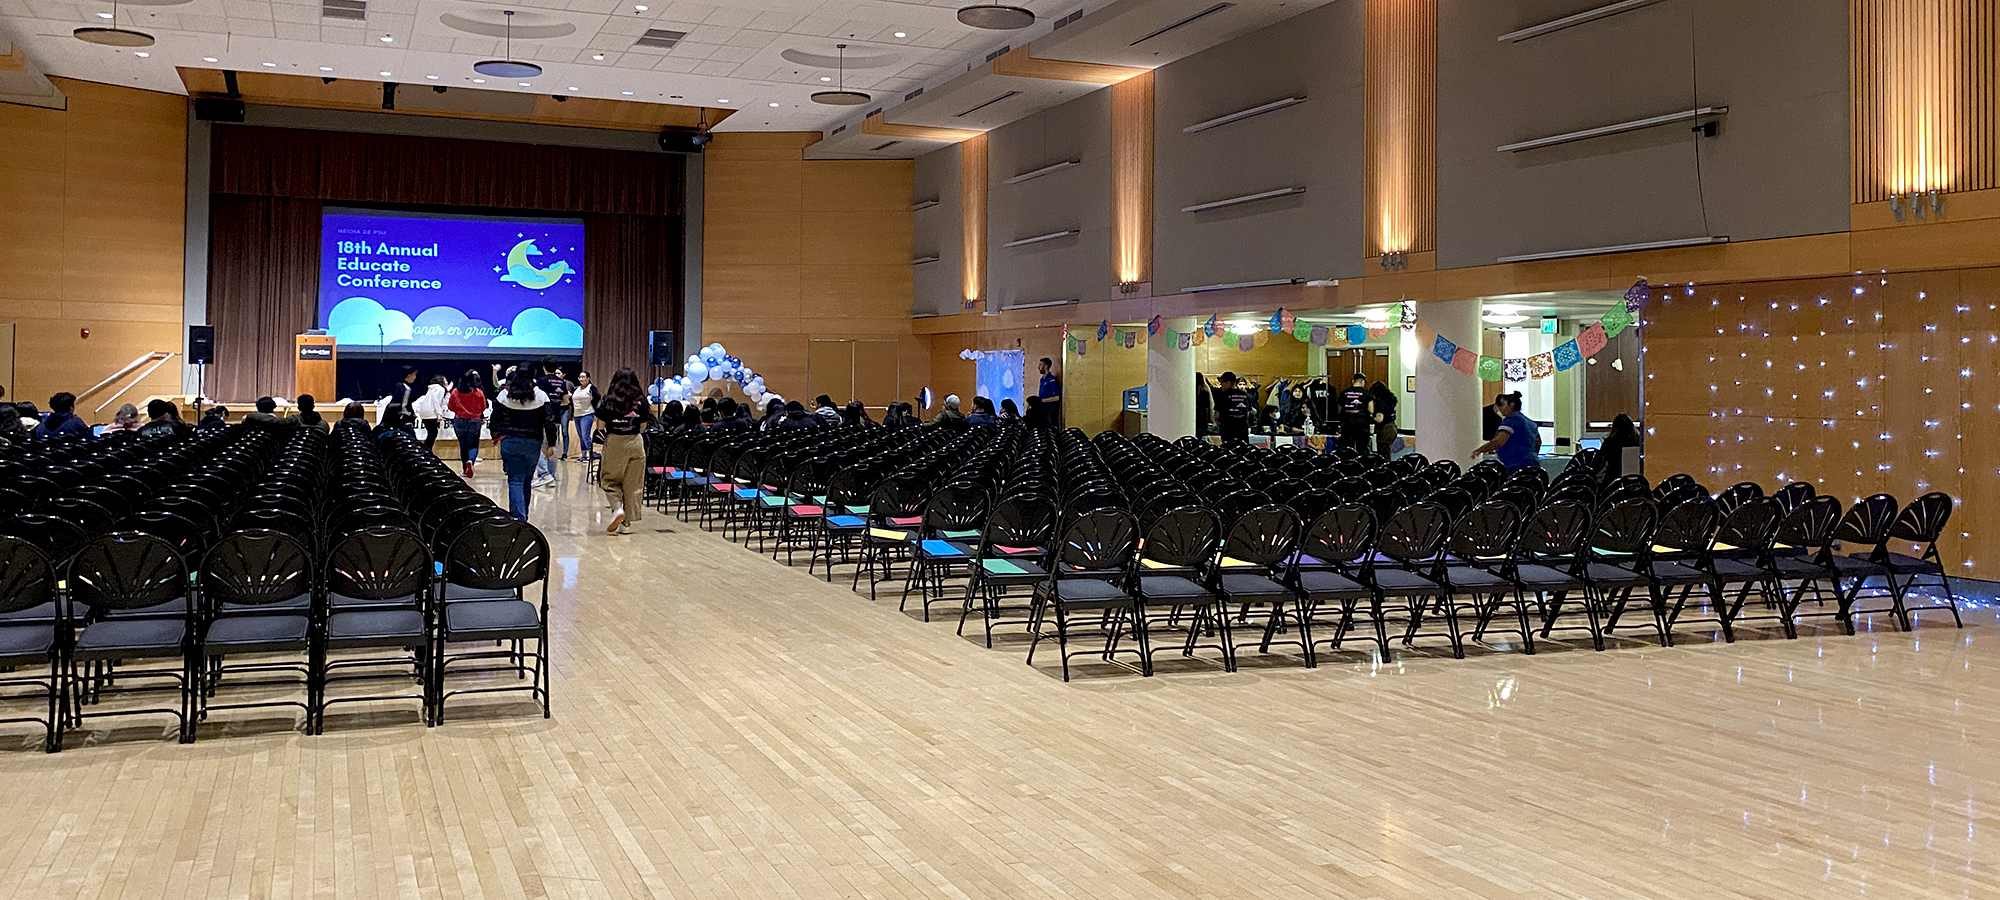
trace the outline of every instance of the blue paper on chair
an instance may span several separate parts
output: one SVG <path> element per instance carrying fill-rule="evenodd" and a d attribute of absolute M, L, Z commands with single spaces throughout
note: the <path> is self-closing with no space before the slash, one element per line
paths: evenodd
<path fill-rule="evenodd" d="M 921 544 L 923 551 L 927 554 L 934 557 L 942 557 L 961 556 L 965 555 L 963 550 L 948 541 L 935 539 L 924 539 Z"/>

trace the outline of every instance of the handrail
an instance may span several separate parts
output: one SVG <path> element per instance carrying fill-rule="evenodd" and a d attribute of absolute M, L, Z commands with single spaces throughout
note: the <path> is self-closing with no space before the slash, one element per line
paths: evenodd
<path fill-rule="evenodd" d="M 136 380 L 141 380 L 167 360 L 179 355 L 178 351 L 152 351 L 138 357 L 128 364 L 77 396 L 77 400 L 85 400 L 150 362 L 156 363 Z"/>

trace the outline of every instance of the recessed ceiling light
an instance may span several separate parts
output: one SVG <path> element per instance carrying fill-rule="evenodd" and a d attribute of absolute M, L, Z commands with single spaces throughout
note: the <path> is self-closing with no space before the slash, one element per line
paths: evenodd
<path fill-rule="evenodd" d="M 219 59 L 214 57 L 203 57 L 203 61 L 211 63 L 215 63 L 219 62 Z"/>
<path fill-rule="evenodd" d="M 830 82 L 834 79 L 830 76 L 821 76 L 819 80 L 823 82 Z"/>
<path fill-rule="evenodd" d="M 899 38 L 906 38 L 908 33 L 899 31 L 894 33 L 894 37 Z"/>
<path fill-rule="evenodd" d="M 96 14 L 99 18 L 106 19 L 112 19 L 114 14 L 106 12 L 100 12 Z"/>
<path fill-rule="evenodd" d="M 605 59 L 606 55 L 602 53 L 596 53 L 592 55 L 593 60 L 601 61 Z"/>
<path fill-rule="evenodd" d="M 392 43 L 394 40 L 393 36 L 389 35 L 385 35 L 380 38 L 380 42 L 387 43 Z"/>
<path fill-rule="evenodd" d="M 430 74 L 425 76 L 427 80 L 439 80 L 439 76 L 434 74 Z"/>
<path fill-rule="evenodd" d="M 471 79 L 474 83 L 482 84 L 485 83 L 485 79 L 481 78 L 475 78 Z"/>
<path fill-rule="evenodd" d="M 633 91 L 627 90 L 620 93 L 625 96 L 631 96 L 635 93 Z"/>
<path fill-rule="evenodd" d="M 731 102 L 726 99 L 718 99 L 718 103 L 725 104 Z"/>
<path fill-rule="evenodd" d="M 529 87 L 532 85 L 528 82 L 518 82 L 518 85 L 522 87 Z"/>
<path fill-rule="evenodd" d="M 768 105 L 771 107 L 776 108 L 781 105 L 777 102 L 770 102 Z"/>
<path fill-rule="evenodd" d="M 327 66 L 321 66 L 317 68 L 323 72 L 329 72 L 333 71 L 333 67 Z M 275 63 L 268 63 L 268 62 L 263 65 L 270 66 L 275 66 Z"/>
<path fill-rule="evenodd" d="M 640 12 L 644 12 L 648 11 L 649 7 L 645 5 L 635 5 L 634 7 L 635 11 Z"/>
<path fill-rule="evenodd" d="M 270 61 L 262 62 L 263 67 L 276 67 L 277 63 Z M 328 68 L 322 67 L 322 71 L 332 71 Z"/>
<path fill-rule="evenodd" d="M 141 58 L 146 58 L 150 56 L 149 52 L 139 51 L 135 51 L 134 55 Z"/>
<path fill-rule="evenodd" d="M 385 78 L 392 77 L 392 73 L 388 71 L 383 71 L 379 72 L 380 76 Z"/>
<path fill-rule="evenodd" d="M 567 90 L 574 92 L 580 89 L 576 86 L 570 86 Z"/>

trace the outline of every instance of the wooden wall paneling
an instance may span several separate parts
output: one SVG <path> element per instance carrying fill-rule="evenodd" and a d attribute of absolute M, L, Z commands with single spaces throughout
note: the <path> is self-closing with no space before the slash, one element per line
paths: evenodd
<path fill-rule="evenodd" d="M 1852 194 L 1855 203 L 1885 200 L 1892 194 L 1933 190 L 1962 191 L 2000 187 L 2000 145 L 1991 140 L 2000 117 L 2000 65 L 1994 51 L 2000 32 L 1996 25 L 2000 4 L 1992 0 L 1852 0 L 1850 5 L 1851 127 Z"/>
<path fill-rule="evenodd" d="M 145 352 L 182 350 L 182 284 L 186 124 L 185 97 L 87 82 L 55 79 L 69 100 L 66 111 L 1 103 L 0 195 L 8 199 L 8 213 L 0 218 L 0 263 L 10 271 L 36 273 L 0 283 L 0 320 L 15 325 L 15 370 L 8 396 L 46 406 L 46 397 L 60 390 L 81 391 Z M 180 393 L 180 366 L 161 367 L 125 395 L 127 399 Z M 97 416 L 81 410 L 93 422 L 108 421 L 112 408 Z"/>
<path fill-rule="evenodd" d="M 1367 152 L 1365 255 L 1372 257 L 1388 251 L 1427 251 L 1436 249 L 1437 0 L 1366 0 L 1365 53 L 1366 62 L 1365 139 Z"/>
<path fill-rule="evenodd" d="M 810 404 L 814 397 L 823 393 L 839 402 L 854 395 L 854 341 L 839 339 L 808 339 L 807 344 L 807 386 L 798 398 Z"/>
<path fill-rule="evenodd" d="M 902 349 L 897 339 L 857 339 L 853 344 L 853 368 L 851 393 L 837 400 L 859 399 L 870 407 L 881 406 L 900 398 L 906 393 L 901 385 L 899 358 Z"/>
<path fill-rule="evenodd" d="M 2000 293 L 2000 270 L 1988 268 L 1960 272 L 1956 319 L 1960 321 L 1961 337 L 1971 339 L 1961 346 L 1961 364 L 1971 373 L 1960 381 L 1961 410 L 1959 420 L 1961 457 L 1960 502 L 1949 531 L 1958 538 L 1960 553 L 1969 564 L 1966 574 L 1991 579 L 2000 566 L 2000 552 L 1996 552 L 1996 536 L 2000 536 L 2000 447 L 1995 446 L 1994 436 L 2000 435 L 2000 352 Z"/>
<path fill-rule="evenodd" d="M 982 133 L 961 143 L 961 211 L 963 299 L 968 307 L 974 302 L 985 298 L 987 278 L 987 233 L 988 165 L 987 137 Z"/>
<path fill-rule="evenodd" d="M 1639 354 L 1639 329 L 1629 327 L 1607 341 L 1606 347 L 1590 360 L 1590 364 L 1583 371 L 1585 422 L 1608 422 L 1621 413 L 1637 418 L 1642 413 L 1640 401 L 1641 361 Z"/>
<path fill-rule="evenodd" d="M 15 371 L 16 327 L 13 323 L 0 323 L 0 388 L 12 388 L 16 385 Z M 0 399 L 13 400 L 21 398 L 11 395 Z"/>

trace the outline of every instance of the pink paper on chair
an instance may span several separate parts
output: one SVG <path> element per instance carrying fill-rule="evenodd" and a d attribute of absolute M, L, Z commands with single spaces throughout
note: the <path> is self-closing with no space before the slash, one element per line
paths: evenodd
<path fill-rule="evenodd" d="M 1030 554 L 1040 552 L 1040 548 L 1030 547 L 1017 547 L 1001 545 L 993 545 L 995 549 L 1007 554 Z"/>

